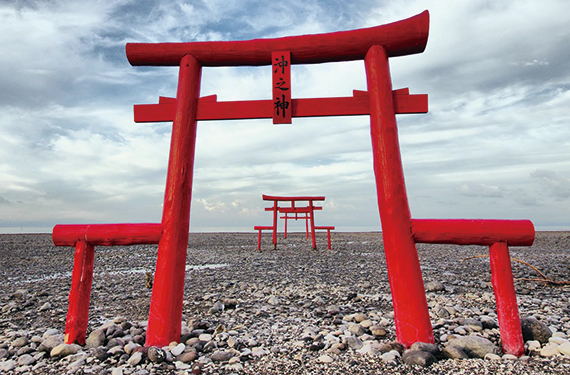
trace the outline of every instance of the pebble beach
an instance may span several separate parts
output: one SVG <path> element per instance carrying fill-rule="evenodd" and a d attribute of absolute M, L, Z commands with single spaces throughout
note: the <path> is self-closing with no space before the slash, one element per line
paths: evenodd
<path fill-rule="evenodd" d="M 570 232 L 538 232 L 533 247 L 510 247 L 515 285 L 525 341 L 525 355 L 518 358 L 502 352 L 488 257 L 488 247 L 420 244 L 418 249 L 436 345 L 419 343 L 407 349 L 396 341 L 392 304 L 381 233 L 332 233 L 332 250 L 327 250 L 326 235 L 317 235 L 318 250 L 313 250 L 304 233 L 289 234 L 287 239 L 280 238 L 274 251 L 268 235 L 263 236 L 262 251 L 256 251 L 257 233 L 191 233 L 188 247 L 181 338 L 165 347 L 144 347 L 157 245 L 97 247 L 86 345 L 68 345 L 63 343 L 74 250 L 70 247 L 54 247 L 48 234 L 0 234 L 0 374 L 396 374 L 570 374 Z"/>

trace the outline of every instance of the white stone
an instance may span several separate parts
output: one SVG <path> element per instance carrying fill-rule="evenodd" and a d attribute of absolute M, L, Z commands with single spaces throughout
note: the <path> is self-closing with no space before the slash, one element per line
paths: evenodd
<path fill-rule="evenodd" d="M 132 356 L 128 359 L 127 363 L 132 366 L 136 366 L 137 365 L 141 362 L 142 358 L 142 353 L 140 352 L 136 352 L 132 354 Z"/>
<path fill-rule="evenodd" d="M 554 337 L 554 336 L 549 338 L 549 343 L 558 344 L 556 345 L 561 345 L 569 341 L 565 339 L 560 337 Z"/>
<path fill-rule="evenodd" d="M 507 360 L 518 360 L 518 357 L 514 355 L 510 354 L 504 354 L 502 358 L 502 359 Z"/>
<path fill-rule="evenodd" d="M 529 351 L 536 351 L 541 349 L 541 343 L 537 340 L 531 340 L 526 342 Z"/>
<path fill-rule="evenodd" d="M 550 343 L 540 350 L 540 355 L 544 357 L 550 357 L 559 354 L 559 346 L 555 344 Z"/>
<path fill-rule="evenodd" d="M 122 368 L 114 368 L 111 373 L 111 375 L 123 375 L 123 371 Z"/>
<path fill-rule="evenodd" d="M 204 334 L 200 334 L 198 338 L 199 338 L 200 341 L 204 341 L 208 342 L 212 340 L 212 335 L 210 334 L 206 334 L 202 333 Z"/>
<path fill-rule="evenodd" d="M 179 370 L 186 370 L 191 368 L 191 366 L 190 365 L 180 361 L 176 361 L 175 364 L 176 369 Z"/>
<path fill-rule="evenodd" d="M 570 342 L 568 342 L 561 344 L 558 348 L 559 352 L 564 355 L 566 356 L 570 356 Z"/>
<path fill-rule="evenodd" d="M 500 356 L 492 353 L 487 353 L 484 357 L 484 359 L 489 360 L 500 360 L 501 358 Z"/>
<path fill-rule="evenodd" d="M 185 344 L 181 343 L 171 349 L 171 352 L 173 356 L 177 356 L 181 354 L 185 349 Z"/>
<path fill-rule="evenodd" d="M 326 355 L 320 355 L 322 356 L 318 357 L 318 361 L 322 363 L 329 363 L 333 362 L 333 358 L 325 354 Z"/>

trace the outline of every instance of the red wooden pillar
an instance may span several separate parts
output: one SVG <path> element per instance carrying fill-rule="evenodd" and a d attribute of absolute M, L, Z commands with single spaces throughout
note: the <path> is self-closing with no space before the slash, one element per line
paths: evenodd
<path fill-rule="evenodd" d="M 498 242 L 490 246 L 490 260 L 492 283 L 496 301 L 503 352 L 517 356 L 524 356 L 524 345 L 520 320 L 512 272 L 509 252 L 507 243 L 503 242 Z"/>
<path fill-rule="evenodd" d="M 311 236 L 311 240 L 313 249 L 317 249 L 316 242 L 315 230 L 314 215 L 314 208 L 313 201 L 309 199 L 309 212 L 307 215 L 311 214 L 310 215 L 310 222 Z"/>
<path fill-rule="evenodd" d="M 309 213 L 308 213 L 306 214 L 305 215 L 306 232 L 306 238 L 309 239 L 309 225 L 308 227 L 309 220 L 309 216 L 308 218 Z"/>
<path fill-rule="evenodd" d="M 75 248 L 75 253 L 71 288 L 69 296 L 69 304 L 65 329 L 65 344 L 77 343 L 84 346 L 87 331 L 89 306 L 93 274 L 94 256 L 94 246 L 86 241 L 82 240 L 76 243 Z"/>
<path fill-rule="evenodd" d="M 396 330 L 398 341 L 407 346 L 419 341 L 433 343 L 434 341 L 420 265 L 416 248 L 411 229 L 411 216 L 408 203 L 401 160 L 394 107 L 392 96 L 392 88 L 387 53 L 383 47 L 377 45 L 370 48 L 365 57 L 365 63 L 370 104 L 371 133 L 374 168 L 385 253 L 394 308 Z"/>
<path fill-rule="evenodd" d="M 273 242 L 274 250 L 276 249 L 277 239 L 277 230 L 278 210 L 278 201 L 276 200 L 274 201 L 273 214 L 273 229 L 272 240 Z"/>
<path fill-rule="evenodd" d="M 289 215 L 285 214 L 284 219 L 285 219 L 284 230 L 284 239 L 288 238 L 287 237 L 287 226 L 288 216 Z"/>
<path fill-rule="evenodd" d="M 185 55 L 180 62 L 175 118 L 174 118 L 162 220 L 163 232 L 159 245 L 146 340 L 146 346 L 164 346 L 171 342 L 180 340 L 182 309 L 186 256 L 188 243 L 190 210 L 197 121 L 196 112 L 200 88 L 201 65 L 192 55 Z"/>

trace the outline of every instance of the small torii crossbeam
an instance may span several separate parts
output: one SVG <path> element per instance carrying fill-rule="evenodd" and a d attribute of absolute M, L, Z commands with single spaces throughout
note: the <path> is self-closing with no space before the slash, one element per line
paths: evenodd
<path fill-rule="evenodd" d="M 197 120 L 272 118 L 274 123 L 289 123 L 296 117 L 351 115 L 370 115 L 374 170 L 386 259 L 393 302 L 397 339 L 407 347 L 417 341 L 434 342 L 416 244 L 421 242 L 432 243 L 474 244 L 490 247 L 491 270 L 503 346 L 505 352 L 521 356 L 524 352 L 520 322 L 507 245 L 530 246 L 534 240 L 534 227 L 529 220 L 412 220 L 409 208 L 401 160 L 395 114 L 401 113 L 427 113 L 427 95 L 410 95 L 407 89 L 393 91 L 388 58 L 424 52 L 429 32 L 429 13 L 425 11 L 410 18 L 381 26 L 334 33 L 228 42 L 223 41 L 180 43 L 128 43 L 125 50 L 132 66 L 179 66 L 177 98 L 160 98 L 158 104 L 135 106 L 135 121 L 140 122 L 173 121 L 173 126 L 162 219 L 159 224 L 57 225 L 52 232 L 55 245 L 76 247 L 69 308 L 66 325 L 66 342 L 85 343 L 93 266 L 94 245 L 110 246 L 143 243 L 158 243 L 158 253 L 146 340 L 146 346 L 163 346 L 180 339 L 183 293 L 188 236 Z M 295 64 L 310 64 L 364 59 L 368 92 L 355 91 L 352 97 L 335 98 L 295 99 L 291 98 L 290 65 Z M 272 100 L 218 102 L 215 96 L 200 98 L 201 68 L 205 66 L 245 66 L 269 65 L 272 70 Z"/>

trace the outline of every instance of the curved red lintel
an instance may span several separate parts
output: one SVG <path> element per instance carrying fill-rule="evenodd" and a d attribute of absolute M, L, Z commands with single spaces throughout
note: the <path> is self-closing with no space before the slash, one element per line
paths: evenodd
<path fill-rule="evenodd" d="M 263 200 L 272 201 L 323 201 L 325 200 L 325 196 L 272 196 L 263 194 L 262 197 Z"/>
<path fill-rule="evenodd" d="M 427 243 L 490 246 L 498 242 L 505 242 L 510 246 L 531 246 L 535 238 L 535 231 L 533 223 L 529 220 L 479 220 L 457 219 L 412 219 L 412 229 L 413 237 L 416 243 Z"/>
<path fill-rule="evenodd" d="M 242 41 L 215 41 L 176 43 L 126 43 L 126 55 L 132 66 L 178 66 L 184 55 L 191 54 L 204 66 L 248 66 L 271 65 L 271 51 L 291 51 L 292 63 L 305 64 L 343 61 L 362 60 L 371 46 L 380 44 L 387 52 L 389 57 L 408 55 L 423 52 L 426 46 L 429 32 L 429 12 L 426 11 L 406 19 L 383 25 L 367 28 L 329 33 L 296 36 L 268 39 L 258 39 Z"/>

